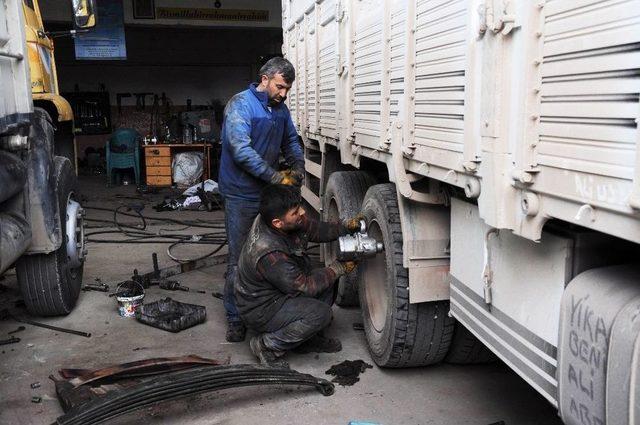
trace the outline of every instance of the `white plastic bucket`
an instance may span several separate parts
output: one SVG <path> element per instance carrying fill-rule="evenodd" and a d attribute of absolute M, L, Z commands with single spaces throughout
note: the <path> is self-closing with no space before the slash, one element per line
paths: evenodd
<path fill-rule="evenodd" d="M 116 296 L 118 304 L 118 310 L 121 317 L 135 317 L 135 308 L 143 304 L 144 295 L 144 288 L 138 283 L 135 284 L 139 286 L 142 293 L 138 295 L 128 297 L 122 296 Z M 116 288 L 116 293 L 120 293 L 120 288 L 123 283 L 122 283 Z"/>

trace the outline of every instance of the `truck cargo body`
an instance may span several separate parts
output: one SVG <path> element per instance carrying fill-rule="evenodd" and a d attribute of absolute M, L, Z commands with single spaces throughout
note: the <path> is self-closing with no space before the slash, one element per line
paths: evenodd
<path fill-rule="evenodd" d="M 326 190 L 335 171 L 365 173 L 396 191 L 401 231 L 402 266 L 406 269 L 410 304 L 450 301 L 450 314 L 557 407 L 567 423 L 597 423 L 613 417 L 605 401 L 615 366 L 611 354 L 618 352 L 609 336 L 619 325 L 603 319 L 624 308 L 622 301 L 592 302 L 593 316 L 604 320 L 605 346 L 592 334 L 579 342 L 598 362 L 583 361 L 585 377 L 574 362 L 586 356 L 579 350 L 564 351 L 558 340 L 577 343 L 577 321 L 575 290 L 608 285 L 620 294 L 636 268 L 620 271 L 611 265 L 636 262 L 640 235 L 640 101 L 640 1 L 545 0 L 447 0 L 374 1 L 370 0 L 283 0 L 283 53 L 296 67 L 297 76 L 287 102 L 306 149 L 305 199 L 324 216 L 336 215 Z M 368 288 L 365 271 L 358 281 L 361 302 L 373 299 L 361 294 Z M 640 295 L 640 281 L 627 292 L 628 301 Z M 563 321 L 563 313 L 575 303 L 570 322 Z M 638 338 L 635 328 L 624 337 L 627 343 Z"/>

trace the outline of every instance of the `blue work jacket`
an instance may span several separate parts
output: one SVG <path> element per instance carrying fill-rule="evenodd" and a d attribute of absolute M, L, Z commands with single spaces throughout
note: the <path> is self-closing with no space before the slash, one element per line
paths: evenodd
<path fill-rule="evenodd" d="M 287 106 L 283 103 L 268 108 L 268 94 L 256 90 L 257 84 L 253 83 L 248 89 L 235 95 L 225 107 L 222 131 L 222 150 L 219 177 L 219 189 L 223 196 L 257 201 L 263 187 L 270 182 L 276 171 L 280 153 L 284 154 L 285 159 L 292 168 L 304 169 L 303 151 L 298 141 L 298 135 Z"/>

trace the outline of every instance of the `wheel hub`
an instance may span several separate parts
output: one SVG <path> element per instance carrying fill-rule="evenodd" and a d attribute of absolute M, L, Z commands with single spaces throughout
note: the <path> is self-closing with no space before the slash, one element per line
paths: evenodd
<path fill-rule="evenodd" d="M 87 253 L 85 246 L 84 227 L 84 218 L 85 212 L 79 203 L 74 200 L 70 196 L 67 202 L 66 215 L 66 251 L 70 266 L 74 268 L 80 267 L 84 261 Z"/>
<path fill-rule="evenodd" d="M 332 198 L 329 205 L 328 210 L 328 221 L 338 221 L 340 218 L 337 204 L 334 198 Z M 327 244 L 327 249 L 326 253 L 329 261 L 332 262 L 336 259 L 336 254 L 338 247 L 338 243 L 339 242 L 335 241 Z"/>
<path fill-rule="evenodd" d="M 387 284 L 386 255 L 378 255 L 363 262 L 363 277 L 366 301 L 370 319 L 373 326 L 377 332 L 382 332 L 386 323 L 389 306 L 388 305 Z M 378 223 L 374 220 L 369 225 L 369 235 L 379 241 L 383 241 L 382 232 Z"/>

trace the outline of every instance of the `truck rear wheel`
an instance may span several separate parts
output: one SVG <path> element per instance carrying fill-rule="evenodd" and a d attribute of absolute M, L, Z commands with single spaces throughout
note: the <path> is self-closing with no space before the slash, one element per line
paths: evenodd
<path fill-rule="evenodd" d="M 64 236 L 62 244 L 56 251 L 46 254 L 23 255 L 16 263 L 17 276 L 20 288 L 28 311 L 33 315 L 46 316 L 65 315 L 71 312 L 79 296 L 82 279 L 84 260 L 84 253 L 82 210 L 76 201 L 77 189 L 77 180 L 70 161 L 66 158 L 60 157 L 54 157 L 55 171 L 55 192 L 58 199 L 62 232 Z"/>
<path fill-rule="evenodd" d="M 456 323 L 453 337 L 449 351 L 444 359 L 446 363 L 459 364 L 478 364 L 494 362 L 497 358 L 494 353 L 490 350 L 468 330 L 461 323 Z"/>
<path fill-rule="evenodd" d="M 359 290 L 365 333 L 373 360 L 381 367 L 409 367 L 433 364 L 441 361 L 447 353 L 453 333 L 455 320 L 448 316 L 449 301 L 439 301 L 410 304 L 408 270 L 403 267 L 403 245 L 400 212 L 398 207 L 396 191 L 394 184 L 379 184 L 369 188 L 363 202 L 362 209 L 367 218 L 368 234 L 384 244 L 385 252 L 360 263 Z"/>
<path fill-rule="evenodd" d="M 323 200 L 323 220 L 337 220 L 351 217 L 360 212 L 364 197 L 368 188 L 375 183 L 374 178 L 368 173 L 361 171 L 344 171 L 332 173 L 328 180 Z M 336 304 L 340 306 L 357 306 L 359 302 L 357 284 L 359 271 L 339 278 L 337 286 Z M 325 264 L 328 265 L 335 261 L 338 243 L 337 241 L 326 245 L 325 258 Z"/>

